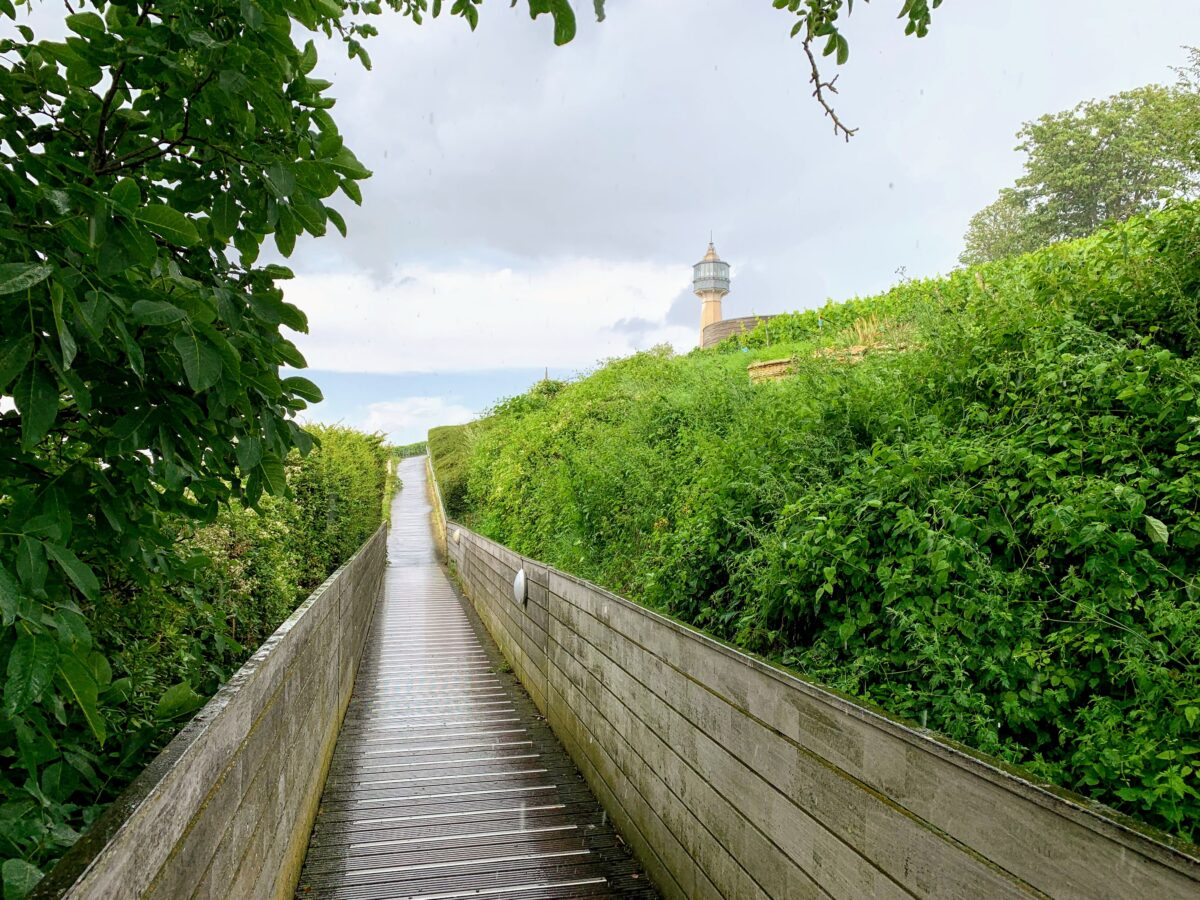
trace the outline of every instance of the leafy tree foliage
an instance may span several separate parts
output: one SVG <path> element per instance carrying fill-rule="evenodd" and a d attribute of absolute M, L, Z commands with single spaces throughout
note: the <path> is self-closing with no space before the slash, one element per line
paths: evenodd
<path fill-rule="evenodd" d="M 459 431 L 466 448 L 444 436 L 429 443 L 440 473 L 466 470 L 465 521 L 494 538 L 791 666 L 799 671 L 1194 841 L 1200 832 L 1200 483 L 1200 205 L 1190 203 L 1138 218 L 1094 236 L 809 312 L 782 316 L 711 351 L 639 353 L 567 386 L 546 383 Z M 792 377 L 757 386 L 746 378 L 746 363 L 791 356 Z"/>
<path fill-rule="evenodd" d="M 966 264 L 996 260 L 1032 251 L 1050 241 L 1033 226 L 1027 204 L 1018 191 L 1010 188 L 1002 191 L 997 199 L 974 215 L 969 222 L 965 239 L 966 248 L 960 256 L 960 261 Z"/>
<path fill-rule="evenodd" d="M 113 635 L 97 632 L 96 622 L 125 621 L 117 610 L 132 599 L 196 580 L 186 535 L 189 525 L 213 523 L 231 501 L 249 509 L 287 491 L 287 459 L 314 443 L 293 416 L 321 394 L 309 380 L 279 371 L 305 363 L 285 330 L 305 331 L 306 316 L 283 298 L 284 266 L 256 264 L 266 239 L 288 257 L 300 235 L 346 229 L 331 200 L 339 193 L 357 203 L 367 171 L 344 144 L 333 118 L 329 82 L 313 76 L 318 50 L 303 32 L 343 41 L 350 57 L 371 65 L 363 42 L 376 32 L 367 18 L 383 11 L 379 0 L 202 0 L 93 0 L 78 9 L 66 2 L 65 40 L 39 40 L 10 0 L 0 2 L 0 155 L 0 395 L 6 402 L 0 421 L 0 759 L 4 760 L 0 845 L 6 898 L 20 896 L 41 873 L 37 867 L 71 843 L 145 747 L 130 738 L 128 680 L 110 662 Z M 305 554 L 305 571 L 314 570 L 356 537 L 339 531 L 334 546 L 314 539 Z M 554 15 L 557 39 L 568 40 L 569 7 L 555 0 L 532 0 L 529 11 Z M 441 10 L 438 1 L 390 0 L 390 8 L 417 21 Z M 449 11 L 476 25 L 476 2 L 455 0 Z"/>
<path fill-rule="evenodd" d="M 282 267 L 252 267 L 267 234 L 286 255 L 301 232 L 320 234 L 340 216 L 323 202 L 338 190 L 357 198 L 357 182 L 368 174 L 343 144 L 327 112 L 326 83 L 309 78 L 317 53 L 292 44 L 287 14 L 256 4 L 113 3 L 67 17 L 72 35 L 62 42 L 36 41 L 26 25 L 1 45 L 7 63 L 0 71 L 0 237 L 4 260 L 0 267 L 0 389 L 13 396 L 16 408 L 0 419 L 0 472 L 6 497 L 0 559 L 16 561 L 0 578 L 11 647 L 6 710 L 40 728 L 38 703 L 63 704 L 82 713 L 98 742 L 106 736 L 98 701 L 107 668 L 94 652 L 80 612 L 120 583 L 171 568 L 163 515 L 210 520 L 231 496 L 255 503 L 264 491 L 284 491 L 283 461 L 291 447 L 312 444 L 290 416 L 320 394 L 306 378 L 281 378 L 278 368 L 305 362 L 280 328 L 306 329 L 304 314 L 284 301 L 275 280 L 289 274 Z M 316 28 L 334 20 L 313 10 L 308 23 Z"/>
<path fill-rule="evenodd" d="M 1192 68 L 1181 71 L 1179 83 L 1172 87 L 1151 85 L 1097 101 L 1086 101 L 1072 109 L 1025 124 L 1018 134 L 1018 149 L 1026 154 L 1025 172 L 1012 188 L 1005 188 L 996 201 L 972 217 L 965 239 L 966 247 L 960 258 L 967 265 L 1035 249 L 1051 242 L 1086 236 L 1107 223 L 1161 207 L 1168 198 L 1195 196 L 1200 185 L 1200 53 L 1192 49 Z"/>

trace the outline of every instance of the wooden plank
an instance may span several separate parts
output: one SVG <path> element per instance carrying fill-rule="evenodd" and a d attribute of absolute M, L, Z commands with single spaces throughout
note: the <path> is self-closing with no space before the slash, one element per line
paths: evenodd
<path fill-rule="evenodd" d="M 653 695 L 623 672 L 597 661 L 600 655 L 573 632 L 564 632 L 563 652 L 554 654 L 554 660 L 590 701 L 578 714 L 622 721 L 628 739 L 648 769 L 666 779 L 673 792 L 730 853 L 774 896 L 814 896 L 820 891 L 836 897 L 906 898 L 910 896 L 861 856 L 801 810 L 780 801 L 778 795 L 739 762 L 716 748 L 706 758 L 692 748 L 712 743 L 688 725 L 671 729 L 665 721 L 665 710 L 652 724 L 646 721 L 647 705 L 655 702 Z M 733 888 L 718 872 L 708 871 L 709 876 L 726 893 Z M 784 874 L 791 891 L 778 893 L 778 874 Z M 708 848 L 692 847 L 692 851 L 706 858 L 712 854 Z"/>
<path fill-rule="evenodd" d="M 631 791 L 638 793 L 668 828 L 701 873 L 725 895 L 741 897 L 759 896 L 803 898 L 826 896 L 813 879 L 754 828 L 736 807 L 723 799 L 663 741 L 658 738 L 576 661 L 567 657 L 561 669 L 563 691 L 576 715 L 583 721 L 620 770 Z M 887 897 L 886 892 L 870 896 Z"/>
<path fill-rule="evenodd" d="M 465 581 L 475 593 L 476 619 L 436 564 L 419 491 L 421 470 L 408 463 L 403 475 L 406 490 L 397 498 L 392 517 L 397 530 L 383 603 L 379 605 L 334 757 L 297 898 L 393 898 L 399 896 L 500 896 L 577 897 L 584 893 L 651 898 L 654 889 L 619 842 L 581 777 L 520 685 L 502 666 L 500 652 L 486 640 L 486 626 L 520 675 L 531 680 L 537 673 L 524 649 L 529 639 L 510 614 L 473 545 L 461 556 Z M 252 898 L 280 893 L 252 864 L 258 855 L 282 852 L 290 837 L 269 826 L 276 814 L 265 808 L 257 814 L 264 835 L 250 837 L 232 896 Z M 314 735 L 329 724 L 319 680 L 299 674 L 288 702 L 309 712 L 299 728 Z M 284 759 L 283 777 L 273 795 L 297 796 L 321 759 L 292 750 Z M 536 827 L 547 811 L 557 817 L 552 826 Z M 264 765 L 258 777 L 279 775 Z"/>
<path fill-rule="evenodd" d="M 586 728 L 567 701 L 552 686 L 550 692 L 548 721 L 596 795 L 651 876 L 657 888 L 668 898 L 691 898 L 694 894 L 693 864 L 685 851 L 659 817 L 639 793 L 626 790 L 622 776 L 605 749 Z"/>
<path fill-rule="evenodd" d="M 745 796 L 745 809 L 764 818 L 759 824 L 767 834 L 784 836 L 809 818 L 858 853 L 858 858 L 843 858 L 840 867 L 831 867 L 827 875 L 835 883 L 852 879 L 866 859 L 914 894 L 930 897 L 995 896 L 1028 897 L 1034 893 L 1015 878 L 963 848 L 831 765 L 705 691 L 692 694 L 690 682 L 662 661 L 572 605 L 563 606 L 567 632 L 577 639 L 571 649 L 583 653 L 579 642 L 585 640 L 596 650 L 602 679 L 629 702 L 635 703 L 650 729 L 667 736 L 672 746 L 728 797 Z M 690 719 L 679 711 L 689 698 L 706 697 L 712 700 Z M 836 859 L 830 842 L 819 852 L 823 859 Z M 816 861 L 806 857 L 796 860 L 809 871 Z"/>
<path fill-rule="evenodd" d="M 526 605 L 519 605 L 512 601 L 512 585 L 517 570 L 488 552 L 481 552 L 478 556 L 485 574 L 479 587 L 496 598 L 509 601 L 505 609 L 513 623 L 530 637 L 537 649 L 544 651 L 547 639 L 546 632 L 548 620 L 545 604 L 548 590 L 544 587 L 528 581 L 529 574 L 537 568 L 528 563 L 523 564 L 527 570 L 527 587 L 531 600 Z M 540 593 L 542 597 L 540 604 L 532 598 Z M 531 656 L 535 656 L 534 647 L 526 648 Z M 545 570 L 542 566 L 543 580 Z"/>
<path fill-rule="evenodd" d="M 552 571 L 552 594 L 669 663 L 678 674 L 844 771 L 848 775 L 1049 895 L 1069 897 L 1129 897 L 1153 884 L 1160 897 L 1193 897 L 1200 882 L 1200 863 L 1193 867 L 1187 857 L 1085 809 L 840 697 L 803 682 L 608 593 Z"/>

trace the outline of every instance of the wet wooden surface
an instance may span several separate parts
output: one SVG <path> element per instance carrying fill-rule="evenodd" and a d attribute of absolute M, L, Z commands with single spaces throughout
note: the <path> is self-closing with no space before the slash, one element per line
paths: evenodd
<path fill-rule="evenodd" d="M 436 560 L 430 526 L 423 457 L 404 461 L 399 472 L 404 486 L 394 502 L 385 584 L 335 752 L 296 896 L 372 900 L 411 898 L 504 897 L 523 898 L 652 897 L 656 895 L 572 763 Z"/>

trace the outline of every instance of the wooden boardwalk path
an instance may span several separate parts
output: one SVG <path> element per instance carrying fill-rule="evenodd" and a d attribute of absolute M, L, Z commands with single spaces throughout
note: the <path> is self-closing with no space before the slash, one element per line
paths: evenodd
<path fill-rule="evenodd" d="M 425 486 L 424 458 L 404 460 L 399 471 L 403 486 L 393 505 L 385 585 L 341 731 L 296 896 L 364 900 L 448 900 L 461 897 L 562 898 L 656 896 L 561 746 L 506 666 L 467 603 L 460 598 L 435 558 Z"/>

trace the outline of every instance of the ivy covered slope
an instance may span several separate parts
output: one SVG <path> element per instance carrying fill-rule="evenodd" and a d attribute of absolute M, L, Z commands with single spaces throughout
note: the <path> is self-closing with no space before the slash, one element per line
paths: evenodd
<path fill-rule="evenodd" d="M 1200 206 L 1182 204 L 1091 237 L 932 280 L 906 283 L 883 295 L 780 318 L 714 351 L 648 352 L 609 365 L 575 384 L 544 383 L 464 430 L 468 522 L 490 536 L 796 669 L 1194 842 L 1200 834 L 1200 258 Z M 785 380 L 751 386 L 746 363 L 793 356 L 795 372 Z"/>

